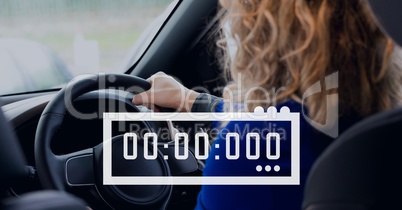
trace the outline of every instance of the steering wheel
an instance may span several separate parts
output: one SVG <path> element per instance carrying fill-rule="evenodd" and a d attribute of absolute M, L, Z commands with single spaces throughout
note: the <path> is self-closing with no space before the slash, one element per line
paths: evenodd
<path fill-rule="evenodd" d="M 44 188 L 75 192 L 77 188 L 84 186 L 94 186 L 100 198 L 111 208 L 154 209 L 165 209 L 169 200 L 172 195 L 172 185 L 103 185 L 103 148 L 102 143 L 92 148 L 61 155 L 56 155 L 51 149 L 51 144 L 55 139 L 57 131 L 62 127 L 64 118 L 68 110 L 73 109 L 73 101 L 83 94 L 97 90 L 113 88 L 127 91 L 136 94 L 147 90 L 151 87 L 150 83 L 141 78 L 123 74 L 102 74 L 88 76 L 79 79 L 75 79 L 57 93 L 53 99 L 48 103 L 39 120 L 35 140 L 35 159 L 39 177 Z M 143 158 L 138 158 L 133 161 L 128 161 L 123 158 L 123 136 L 115 136 L 112 140 L 113 168 L 119 175 L 142 176 L 171 176 L 170 168 L 161 151 L 158 148 L 158 154 L 156 160 L 146 160 Z M 144 151 L 144 145 L 143 141 L 138 141 L 138 152 Z M 155 145 L 150 145 L 146 145 L 151 152 Z M 139 157 L 145 157 L 139 153 Z M 72 128 L 70 132 L 75 132 Z"/>

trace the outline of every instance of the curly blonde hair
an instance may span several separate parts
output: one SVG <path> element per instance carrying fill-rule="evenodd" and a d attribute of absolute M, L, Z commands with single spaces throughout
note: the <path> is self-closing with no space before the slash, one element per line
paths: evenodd
<path fill-rule="evenodd" d="M 363 117 L 379 111 L 392 108 L 401 101 L 402 80 L 401 75 L 402 71 L 399 64 L 394 62 L 400 58 L 390 59 L 398 54 L 392 41 L 384 35 L 376 24 L 364 0 L 220 0 L 221 7 L 226 12 L 221 25 L 230 24 L 229 38 L 236 40 L 237 51 L 232 58 L 227 51 L 224 58 L 225 70 L 231 81 L 226 87 L 230 90 L 238 89 L 240 97 L 230 96 L 232 101 L 247 104 L 248 112 L 256 106 L 271 106 L 292 99 L 305 104 L 308 110 L 309 117 L 317 122 L 325 122 L 326 106 L 331 106 L 327 101 L 327 92 L 316 93 L 302 101 L 301 96 L 315 83 L 324 81 L 325 77 L 334 73 L 339 72 L 339 88 L 333 92 L 339 92 L 339 104 L 340 114 L 346 115 L 353 113 Z M 227 50 L 226 37 L 219 40 L 218 45 Z M 268 97 L 266 90 L 271 95 L 282 86 L 280 92 L 275 94 L 275 98 Z"/>

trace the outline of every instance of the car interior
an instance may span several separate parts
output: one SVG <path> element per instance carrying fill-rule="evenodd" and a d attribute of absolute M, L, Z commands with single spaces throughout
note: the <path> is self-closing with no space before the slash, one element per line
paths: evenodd
<path fill-rule="evenodd" d="M 200 186 L 186 185 L 171 186 L 167 185 L 139 186 L 110 185 L 106 186 L 102 184 L 102 158 L 103 124 L 102 113 L 107 112 L 147 112 L 147 108 L 134 106 L 131 102 L 133 95 L 148 89 L 152 86 L 145 79 L 159 71 L 174 76 L 186 87 L 203 87 L 200 92 L 204 91 L 221 97 L 221 86 L 225 83 L 217 56 L 216 41 L 219 35 L 219 15 L 218 0 L 178 0 L 173 10 L 142 55 L 124 74 L 109 73 L 76 77 L 64 87 L 47 90 L 5 95 L 1 96 L 0 125 L 0 161 L 1 209 L 105 209 L 193 209 L 196 203 Z M 314 165 L 307 180 L 302 209 L 310 210 L 333 209 L 395 209 L 401 205 L 398 199 L 402 185 L 398 154 L 401 144 L 398 140 L 398 131 L 402 123 L 402 109 L 396 109 L 370 117 L 357 124 L 344 133 L 326 149 Z M 158 159 L 149 165 L 139 161 L 131 169 L 121 161 L 115 160 L 121 173 L 141 175 L 142 171 L 135 168 L 151 167 L 153 176 L 186 176 L 201 175 L 203 163 L 192 160 L 184 162 L 164 161 Z M 379 23 L 387 34 L 402 46 L 402 31 L 399 23 L 402 18 L 402 14 L 399 10 L 402 6 L 402 1 L 380 0 L 367 0 Z M 151 130 L 157 127 L 169 127 L 168 122 L 154 123 L 144 121 L 138 125 Z M 122 148 L 121 134 L 116 131 L 113 139 Z M 86 116 L 79 119 L 66 110 L 73 110 Z M 195 146 L 190 143 L 190 152 Z M 170 151 L 161 149 L 162 154 Z"/>

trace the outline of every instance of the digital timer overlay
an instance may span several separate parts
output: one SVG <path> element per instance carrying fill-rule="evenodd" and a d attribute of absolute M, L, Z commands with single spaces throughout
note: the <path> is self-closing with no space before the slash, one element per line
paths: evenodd
<path fill-rule="evenodd" d="M 300 114 L 290 112 L 288 108 L 284 106 L 279 112 L 272 107 L 267 110 L 258 109 L 253 113 L 159 113 L 152 112 L 144 113 L 104 113 L 103 126 L 104 137 L 103 148 L 103 185 L 296 185 L 300 184 L 300 153 Z M 178 171 L 190 171 L 192 166 L 200 164 L 205 165 L 202 175 L 182 176 Z M 159 166 L 165 163 L 170 169 L 170 175 L 161 176 L 155 175 L 161 170 Z M 130 175 L 127 171 L 133 171 L 136 166 L 139 172 Z M 138 167 L 137 162 L 141 161 L 146 163 Z M 123 161 L 125 167 L 120 166 Z M 134 167 L 128 170 L 127 167 Z"/>

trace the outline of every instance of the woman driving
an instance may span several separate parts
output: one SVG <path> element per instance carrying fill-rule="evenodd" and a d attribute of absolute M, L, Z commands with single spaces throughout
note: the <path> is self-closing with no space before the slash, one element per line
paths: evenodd
<path fill-rule="evenodd" d="M 358 121 L 374 113 L 390 109 L 400 104 L 402 84 L 401 58 L 399 50 L 381 31 L 376 24 L 364 0 L 220 0 L 220 4 L 226 15 L 221 20 L 222 32 L 228 24 L 231 29 L 217 43 L 225 52 L 225 56 L 220 59 L 228 81 L 221 98 L 188 89 L 166 74 L 159 72 L 148 79 L 153 85 L 151 89 L 133 99 L 135 105 L 157 106 L 175 109 L 182 112 L 214 112 L 237 111 L 249 112 L 261 105 L 265 110 L 270 106 L 280 107 L 287 106 L 293 112 L 305 113 L 308 118 L 300 117 L 300 186 L 245 186 L 203 185 L 199 194 L 196 209 L 300 209 L 305 181 L 309 171 L 316 158 L 334 139 L 312 125 L 311 121 L 331 127 L 339 125 L 339 134 Z M 235 162 L 226 160 L 216 161 L 212 159 L 224 151 L 216 150 L 215 144 L 225 145 L 224 139 L 219 134 L 214 141 L 203 172 L 203 176 L 212 176 L 244 174 L 247 167 L 256 167 L 241 158 Z M 227 132 L 247 126 L 258 129 L 263 129 L 269 126 L 263 123 L 239 122 L 229 122 L 222 125 L 214 125 Z M 284 161 L 280 168 L 264 168 L 261 170 L 277 170 L 284 174 L 290 169 Z M 329 85 L 327 78 L 332 75 L 336 75 L 337 87 L 325 88 Z M 227 39 L 236 41 L 236 53 L 229 53 Z M 320 84 L 321 90 L 312 94 L 308 93 L 315 84 Z M 288 145 L 285 136 L 280 137 L 285 139 L 282 148 L 285 152 Z M 339 114 L 335 116 L 328 113 L 339 109 Z M 259 165 L 266 166 L 266 160 L 259 160 Z M 276 127 L 283 127 L 286 132 L 287 126 L 280 124 Z M 253 175 L 262 175 L 258 170 Z M 330 95 L 338 95 L 338 97 L 327 97 Z"/>

